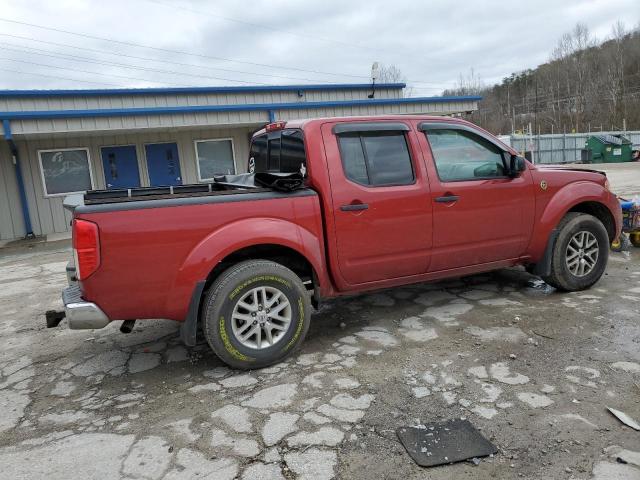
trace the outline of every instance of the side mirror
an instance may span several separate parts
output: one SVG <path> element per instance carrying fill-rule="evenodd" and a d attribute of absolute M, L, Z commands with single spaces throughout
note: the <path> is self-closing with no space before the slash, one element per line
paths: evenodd
<path fill-rule="evenodd" d="M 519 176 L 526 168 L 526 163 L 525 159 L 517 155 L 513 154 L 510 156 L 509 175 L 511 178 L 515 178 Z"/>

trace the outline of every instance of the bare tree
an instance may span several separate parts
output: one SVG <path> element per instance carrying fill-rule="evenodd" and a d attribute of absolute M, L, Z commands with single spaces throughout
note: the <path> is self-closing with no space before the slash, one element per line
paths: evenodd
<path fill-rule="evenodd" d="M 380 64 L 378 72 L 378 83 L 403 83 L 407 84 L 407 79 L 401 70 L 397 66 L 392 64 L 387 66 L 388 65 Z M 404 94 L 405 97 L 411 97 L 414 90 L 412 86 L 408 85 L 405 89 Z"/>
<path fill-rule="evenodd" d="M 406 78 L 402 72 L 397 66 L 393 65 L 386 65 L 382 64 L 379 66 L 378 81 L 380 83 L 406 83 Z"/>
<path fill-rule="evenodd" d="M 625 64 L 625 40 L 627 32 L 623 23 L 619 19 L 612 27 L 611 37 L 612 49 L 612 56 L 611 61 L 607 67 L 607 91 L 610 98 L 609 119 L 611 124 L 620 128 L 626 116 L 625 89 L 625 80 L 624 76 Z"/>
<path fill-rule="evenodd" d="M 482 92 L 486 87 L 483 80 L 477 72 L 471 67 L 467 74 L 460 74 L 458 80 L 457 80 L 455 89 L 459 95 L 476 95 Z"/>
<path fill-rule="evenodd" d="M 453 89 L 443 91 L 443 95 L 457 95 L 480 94 L 483 98 L 479 104 L 479 110 L 472 115 L 473 121 L 494 132 L 501 132 L 527 129 L 530 123 L 537 133 L 584 131 L 591 129 L 622 129 L 623 125 L 630 129 L 640 129 L 640 25 L 628 31 L 622 22 L 617 22 L 612 28 L 611 34 L 602 41 L 596 41 L 584 24 L 579 24 L 560 37 L 547 62 L 534 68 L 509 75 L 496 85 L 486 87 L 478 74 L 473 70 L 461 75 Z"/>

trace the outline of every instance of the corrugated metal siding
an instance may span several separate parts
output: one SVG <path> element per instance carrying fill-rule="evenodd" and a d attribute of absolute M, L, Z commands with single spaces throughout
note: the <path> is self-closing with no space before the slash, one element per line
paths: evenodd
<path fill-rule="evenodd" d="M 61 136 L 16 141 L 21 156 L 26 167 L 23 172 L 34 231 L 36 235 L 69 231 L 71 216 L 62 206 L 64 197 L 45 197 L 37 151 L 58 148 L 88 148 L 95 189 L 105 189 L 104 176 L 100 148 L 104 146 L 123 145 L 135 145 L 137 153 L 141 181 L 143 186 L 149 185 L 144 148 L 145 143 L 177 142 L 183 183 L 198 183 L 194 140 L 225 138 L 233 138 L 236 165 L 239 173 L 244 170 L 248 156 L 248 140 L 255 127 L 230 129 L 208 128 L 202 129 L 113 134 L 109 135 L 74 137 Z M 15 202 L 6 208 L 4 198 L 0 192 L 0 223 L 3 239 L 17 238 L 24 235 L 21 218 L 19 218 L 19 229 L 11 231 L 7 228 L 16 222 L 8 219 L 7 215 L 21 216 L 19 204 Z M 3 179 L 0 175 L 0 187 Z"/>
<path fill-rule="evenodd" d="M 289 120 L 319 117 L 354 116 L 360 116 L 390 114 L 420 114 L 443 115 L 460 112 L 476 110 L 476 102 L 455 102 L 433 103 L 426 102 L 424 103 L 407 103 L 391 105 L 371 105 L 307 109 L 291 110 L 276 110 L 276 118 L 280 120 Z"/>
<path fill-rule="evenodd" d="M 13 135 L 25 135 L 59 133 L 103 132 L 114 130 L 199 127 L 209 125 L 252 125 L 268 122 L 268 111 L 234 111 L 230 112 L 204 112 L 155 115 L 47 119 L 27 120 L 11 120 Z M 285 120 L 330 116 L 392 114 L 447 114 L 475 110 L 477 102 L 461 101 L 459 102 L 435 102 L 405 103 L 390 105 L 362 105 L 342 107 L 311 108 L 278 110 L 275 118 Z"/>
<path fill-rule="evenodd" d="M 10 240 L 21 237 L 25 235 L 24 224 L 21 212 L 19 195 L 15 173 L 15 168 L 12 161 L 12 157 L 8 146 L 6 142 L 0 142 L 0 240 Z"/>
<path fill-rule="evenodd" d="M 299 103 L 319 101 L 366 100 L 371 91 L 367 90 L 346 89 L 336 90 L 304 91 L 301 97 L 294 91 L 194 94 L 173 94 L 98 96 L 38 97 L 30 97 L 26 98 L 10 97 L 0 98 L 0 111 L 38 111 L 128 108 L 179 106 L 253 104 L 262 103 Z M 376 98 L 401 98 L 403 94 L 401 89 L 382 88 L 376 91 Z"/>
<path fill-rule="evenodd" d="M 11 120 L 13 135 L 23 135 L 63 133 L 106 132 L 112 130 L 122 130 L 168 128 L 198 127 L 210 125 L 252 125 L 269 122 L 267 111 L 240 111 L 236 112 L 206 112 L 154 115 L 99 117 L 22 120 Z"/>

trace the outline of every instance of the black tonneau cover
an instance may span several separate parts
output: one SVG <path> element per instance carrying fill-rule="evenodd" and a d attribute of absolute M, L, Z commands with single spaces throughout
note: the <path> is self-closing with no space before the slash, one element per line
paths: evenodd
<path fill-rule="evenodd" d="M 232 194 L 269 191 L 290 192 L 304 188 L 304 177 L 299 173 L 283 173 L 262 172 L 234 175 L 226 175 L 214 177 L 214 181 L 207 183 L 160 187 L 141 187 L 126 189 L 95 190 L 84 193 L 84 205 L 90 205 L 148 200 Z"/>

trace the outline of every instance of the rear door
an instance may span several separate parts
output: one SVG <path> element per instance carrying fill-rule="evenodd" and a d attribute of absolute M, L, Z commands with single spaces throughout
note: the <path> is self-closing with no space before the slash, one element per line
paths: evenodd
<path fill-rule="evenodd" d="M 170 186 L 181 185 L 182 181 L 177 143 L 159 143 L 157 144 L 149 144 L 145 145 L 145 150 L 149 176 L 150 186 Z"/>
<path fill-rule="evenodd" d="M 433 208 L 433 248 L 430 272 L 515 258 L 523 254 L 532 233 L 535 201 L 530 172 L 526 169 L 518 178 L 510 178 L 507 173 L 507 165 L 510 155 L 485 133 L 463 124 L 424 122 L 418 127 L 423 133 L 419 137 L 428 156 L 427 161 L 431 186 L 431 200 Z"/>
<path fill-rule="evenodd" d="M 414 132 L 403 122 L 325 123 L 322 128 L 332 195 L 332 212 L 326 212 L 333 216 L 335 248 L 337 252 L 339 273 L 346 284 L 353 285 L 420 274 L 428 270 L 431 243 L 432 218 L 426 173 Z"/>

